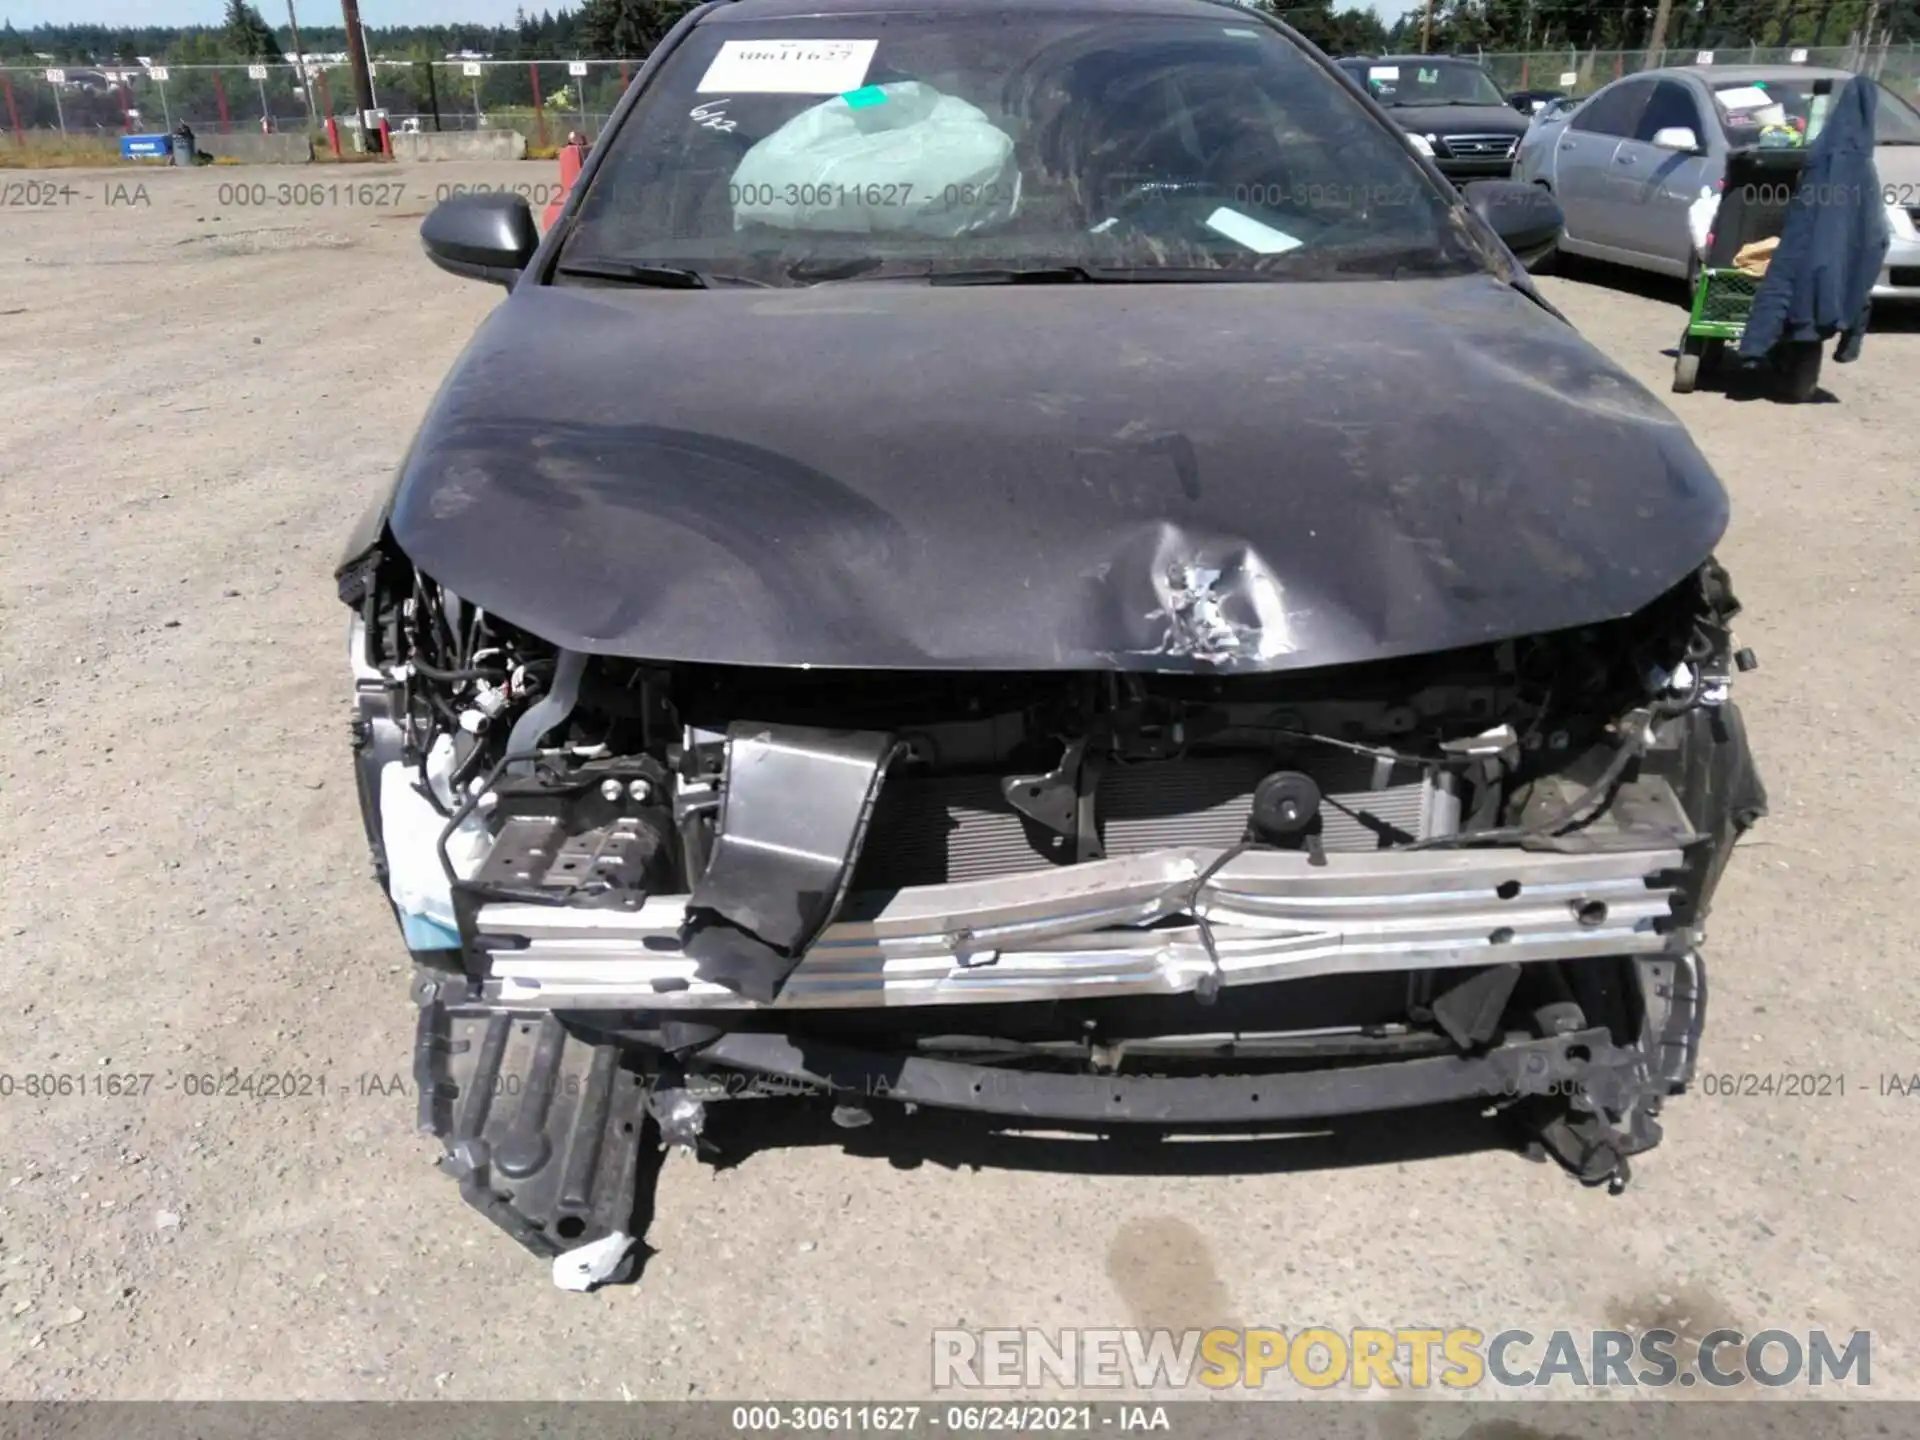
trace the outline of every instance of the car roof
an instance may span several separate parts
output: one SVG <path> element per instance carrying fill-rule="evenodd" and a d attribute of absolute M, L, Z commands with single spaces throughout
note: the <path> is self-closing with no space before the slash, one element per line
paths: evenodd
<path fill-rule="evenodd" d="M 1779 82 L 1797 78 L 1832 79 L 1837 80 L 1851 78 L 1852 71 L 1819 66 L 1786 64 L 1714 65 L 1690 64 L 1663 67 L 1621 77 L 1625 79 L 1651 77 L 1662 78 L 1695 77 L 1711 85 L 1721 84 L 1744 85 L 1758 81 Z"/>
<path fill-rule="evenodd" d="M 732 0 L 701 17 L 704 23 L 919 12 L 990 12 L 1004 15 L 1009 10 L 1004 0 Z M 1217 17 L 1223 11 L 1243 15 L 1255 7 L 1243 0 L 1026 0 L 1017 8 L 1023 13 L 1115 14 Z"/>

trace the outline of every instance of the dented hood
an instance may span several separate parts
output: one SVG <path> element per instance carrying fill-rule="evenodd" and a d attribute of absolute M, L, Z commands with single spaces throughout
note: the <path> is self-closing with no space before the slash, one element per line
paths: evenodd
<path fill-rule="evenodd" d="M 953 287 L 879 281 L 776 291 L 521 287 L 486 321 L 441 390 L 405 463 L 389 516 L 393 537 L 423 571 L 473 602 L 561 646 L 633 657 L 779 666 L 1270 671 L 1437 650 L 1612 618 L 1639 609 L 1707 557 L 1727 521 L 1724 491 L 1673 415 L 1561 321 L 1492 277 L 1397 282 Z"/>

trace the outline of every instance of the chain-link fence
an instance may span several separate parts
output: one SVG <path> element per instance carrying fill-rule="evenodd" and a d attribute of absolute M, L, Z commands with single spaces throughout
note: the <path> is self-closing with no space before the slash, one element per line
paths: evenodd
<path fill-rule="evenodd" d="M 349 68 L 342 62 L 325 64 L 0 68 L 7 122 L 16 145 L 29 146 L 37 139 L 165 132 L 184 120 L 198 135 L 245 131 L 322 132 L 329 116 L 351 131 L 358 115 Z M 372 67 L 373 103 L 394 130 L 518 129 L 533 147 L 558 146 L 572 129 L 593 137 L 605 123 L 640 60 L 376 60 Z M 1920 104 L 1920 44 L 1810 48 L 1723 47 L 1711 52 L 1575 51 L 1482 54 L 1494 77 L 1508 90 L 1555 89 L 1579 95 L 1654 63 L 1689 64 L 1710 53 L 1713 65 L 1762 63 L 1827 66 L 1875 74 L 1894 91 Z"/>
<path fill-rule="evenodd" d="M 1571 49 L 1521 53 L 1482 53 L 1478 57 L 1506 90 L 1557 90 L 1583 96 L 1621 76 L 1661 65 L 1764 65 L 1826 67 L 1876 75 L 1891 90 L 1920 105 L 1920 45 L 1884 43 L 1870 47 L 1858 45 L 1779 48 L 1755 46 L 1721 46 L 1709 51 L 1669 48 L 1663 52 Z"/>
<path fill-rule="evenodd" d="M 358 115 L 350 68 L 341 63 L 132 67 L 59 66 L 0 68 L 6 122 L 17 145 L 28 145 L 34 137 L 100 137 L 169 131 L 184 120 L 198 135 L 257 131 L 319 133 L 329 117 L 351 128 Z M 593 135 L 606 121 L 640 60 L 561 60 L 531 61 L 375 61 L 371 67 L 374 107 L 385 112 L 391 129 L 464 130 L 495 128 L 520 130 L 533 146 L 558 145 L 571 129 Z"/>

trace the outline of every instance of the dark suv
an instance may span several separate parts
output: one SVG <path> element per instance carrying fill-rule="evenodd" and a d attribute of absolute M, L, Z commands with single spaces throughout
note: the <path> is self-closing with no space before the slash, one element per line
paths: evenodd
<path fill-rule="evenodd" d="M 1448 178 L 1458 181 L 1509 177 L 1520 139 L 1528 128 L 1529 118 L 1516 113 L 1509 100 L 1483 67 L 1468 60 L 1431 56 L 1347 57 L 1336 62 L 1381 105 Z"/>

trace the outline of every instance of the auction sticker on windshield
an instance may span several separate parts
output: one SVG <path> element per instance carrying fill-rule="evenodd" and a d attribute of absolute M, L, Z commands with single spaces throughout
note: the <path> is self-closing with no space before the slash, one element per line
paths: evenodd
<path fill-rule="evenodd" d="M 723 44 L 697 87 L 698 93 L 733 92 L 747 93 L 836 94 L 861 88 L 877 47 L 877 40 L 781 40 L 728 41 Z"/>
<path fill-rule="evenodd" d="M 1397 81 L 1399 77 L 1399 68 L 1395 66 L 1373 66 L 1368 69 L 1368 79 L 1374 81 Z"/>
<path fill-rule="evenodd" d="M 1775 97 L 1757 84 L 1733 88 L 1715 90 L 1716 97 L 1722 106 L 1729 110 L 1740 110 L 1762 108 L 1775 103 Z"/>
<path fill-rule="evenodd" d="M 1236 211 L 1223 207 L 1214 211 L 1205 222 L 1208 228 L 1261 254 L 1275 254 L 1298 248 L 1303 242 L 1297 238 Z"/>

